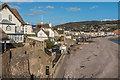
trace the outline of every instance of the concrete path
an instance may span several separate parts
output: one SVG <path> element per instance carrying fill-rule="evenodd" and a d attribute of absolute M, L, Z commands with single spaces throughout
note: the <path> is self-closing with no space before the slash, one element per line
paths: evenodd
<path fill-rule="evenodd" d="M 80 48 L 76 50 L 78 51 L 73 51 L 75 52 L 71 54 L 69 58 L 67 55 L 66 59 L 65 59 L 63 64 L 56 77 L 57 78 L 63 78 L 64 75 L 67 79 L 68 77 L 75 78 L 117 78 L 118 76 L 118 46 L 117 44 L 110 41 L 106 38 L 98 38 L 93 40 L 96 42 L 84 45 L 78 45 L 77 48 Z"/>

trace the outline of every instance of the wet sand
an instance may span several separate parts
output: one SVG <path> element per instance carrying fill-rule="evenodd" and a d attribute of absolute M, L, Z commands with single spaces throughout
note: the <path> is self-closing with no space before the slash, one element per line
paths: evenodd
<path fill-rule="evenodd" d="M 64 61 L 64 65 L 62 66 L 60 71 L 62 71 L 64 68 L 64 75 L 67 79 L 68 76 L 72 78 L 117 78 L 118 76 L 118 44 L 115 43 L 108 40 L 108 38 L 104 38 L 106 37 L 102 38 L 98 38 L 94 39 L 95 42 L 89 44 L 81 45 L 77 45 L 77 48 L 79 48 Z M 59 78 L 63 78 L 61 77 L 59 76 Z"/>

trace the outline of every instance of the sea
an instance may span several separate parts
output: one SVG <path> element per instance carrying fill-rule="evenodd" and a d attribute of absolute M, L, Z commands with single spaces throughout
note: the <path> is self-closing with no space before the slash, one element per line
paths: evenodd
<path fill-rule="evenodd" d="M 118 37 L 118 40 L 109 40 L 116 43 L 120 45 L 120 37 Z"/>

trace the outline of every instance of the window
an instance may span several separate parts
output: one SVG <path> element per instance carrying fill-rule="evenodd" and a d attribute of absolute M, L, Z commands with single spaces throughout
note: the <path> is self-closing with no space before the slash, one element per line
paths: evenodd
<path fill-rule="evenodd" d="M 25 28 L 25 32 L 27 32 L 27 28 Z"/>
<path fill-rule="evenodd" d="M 17 32 L 17 26 L 15 26 L 15 32 Z"/>
<path fill-rule="evenodd" d="M 13 16 L 9 15 L 9 21 L 12 21 L 12 17 Z"/>
<path fill-rule="evenodd" d="M 7 26 L 6 29 L 7 31 L 11 31 L 11 27 L 9 26 Z"/>
<path fill-rule="evenodd" d="M 21 35 L 20 40 L 22 40 L 22 36 Z"/>
<path fill-rule="evenodd" d="M 46 75 L 49 75 L 49 66 L 46 66 Z"/>

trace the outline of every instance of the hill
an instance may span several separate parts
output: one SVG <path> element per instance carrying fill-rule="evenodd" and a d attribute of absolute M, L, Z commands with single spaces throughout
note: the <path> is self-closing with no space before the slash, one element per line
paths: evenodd
<path fill-rule="evenodd" d="M 116 29 L 117 29 L 117 25 L 118 21 L 117 20 L 115 21 L 90 21 L 76 22 L 72 22 L 59 25 L 54 26 L 54 29 L 57 29 L 58 27 L 63 28 L 66 30 L 79 31 L 95 31 L 102 30 L 107 31 L 105 30 L 110 31 L 112 31 Z"/>

